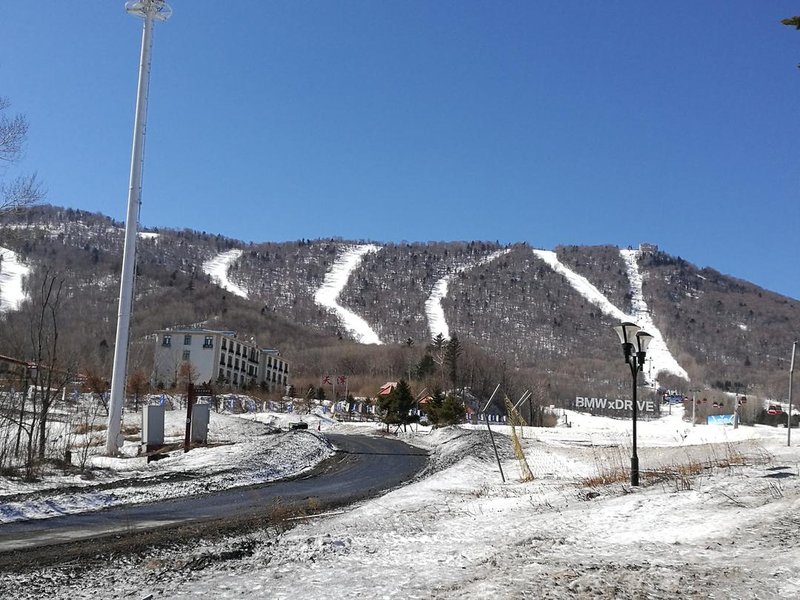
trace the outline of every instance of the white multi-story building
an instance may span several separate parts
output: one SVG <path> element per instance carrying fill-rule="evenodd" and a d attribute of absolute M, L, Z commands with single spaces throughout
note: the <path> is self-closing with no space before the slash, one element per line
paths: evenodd
<path fill-rule="evenodd" d="M 289 365 L 277 350 L 259 347 L 253 339 L 245 340 L 239 339 L 234 331 L 221 331 L 196 328 L 167 329 L 156 332 L 152 385 L 169 387 L 177 382 L 181 374 L 185 377 L 190 371 L 194 383 L 224 383 L 236 387 L 265 385 L 269 389 L 284 389 L 289 383 Z"/>

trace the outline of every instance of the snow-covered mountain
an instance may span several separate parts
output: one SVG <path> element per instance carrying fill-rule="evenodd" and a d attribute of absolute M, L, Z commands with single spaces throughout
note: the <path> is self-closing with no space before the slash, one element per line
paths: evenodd
<path fill-rule="evenodd" d="M 389 347 L 400 344 L 424 347 L 438 334 L 453 335 L 510 368 L 541 374 L 568 373 L 571 380 L 604 380 L 622 370 L 617 338 L 610 328 L 623 320 L 635 321 L 654 336 L 647 368 L 648 379 L 716 384 L 775 385 L 784 379 L 782 358 L 800 333 L 800 302 L 669 255 L 646 243 L 639 249 L 569 246 L 541 250 L 524 243 L 506 246 L 483 242 L 375 243 L 329 240 L 252 244 L 203 232 L 150 230 L 139 237 L 135 333 L 142 337 L 159 327 L 211 323 L 266 338 L 291 356 L 292 348 L 315 347 L 325 338 Z M 99 215 L 41 206 L 0 226 L 0 240 L 6 249 L 0 272 L 0 298 L 7 316 L 22 298 L 23 267 L 34 274 L 48 267 L 52 273 L 63 273 L 74 297 L 80 296 L 80 312 L 92 315 L 91 326 L 85 328 L 88 339 L 113 341 L 114 313 L 123 226 Z"/>

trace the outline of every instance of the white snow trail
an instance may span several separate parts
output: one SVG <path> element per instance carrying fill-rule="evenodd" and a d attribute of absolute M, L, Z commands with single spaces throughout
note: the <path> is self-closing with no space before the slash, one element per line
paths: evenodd
<path fill-rule="evenodd" d="M 648 356 L 652 357 L 653 363 L 654 376 L 657 376 L 659 371 L 666 371 L 684 379 L 689 380 L 688 374 L 679 364 L 669 350 L 662 335 L 655 325 L 642 292 L 642 276 L 638 268 L 639 250 L 619 250 L 625 263 L 632 296 L 632 307 L 634 314 L 634 321 L 654 337 L 648 348 Z"/>
<path fill-rule="evenodd" d="M 358 266 L 366 254 L 377 252 L 382 248 L 372 244 L 347 247 L 343 253 L 339 255 L 330 269 L 326 274 L 322 284 L 315 294 L 314 299 L 317 304 L 325 307 L 337 315 L 345 329 L 360 343 L 367 344 L 383 344 L 380 338 L 364 319 L 338 303 L 338 298 L 341 292 L 347 284 L 351 274 Z"/>
<path fill-rule="evenodd" d="M 445 339 L 449 339 L 449 329 L 442 305 L 442 301 L 447 295 L 450 281 L 454 276 L 467 270 L 491 262 L 500 256 L 507 254 L 511 250 L 507 249 L 504 249 L 493 252 L 493 253 L 474 264 L 462 265 L 456 268 L 454 272 L 448 274 L 436 281 L 429 296 L 426 300 L 425 305 L 425 311 L 431 335 L 431 339 L 434 339 L 440 332 Z"/>
<path fill-rule="evenodd" d="M 20 305 L 26 297 L 23 286 L 23 280 L 30 274 L 30 268 L 20 262 L 19 257 L 16 253 L 8 249 L 0 247 L 0 257 L 2 257 L 2 262 L 0 265 L 0 312 L 18 310 Z"/>
<path fill-rule="evenodd" d="M 228 277 L 228 270 L 231 264 L 240 258 L 243 253 L 242 249 L 233 249 L 219 254 L 215 257 L 203 263 L 202 267 L 203 271 L 211 277 L 211 279 L 223 288 L 237 296 L 244 298 L 248 298 L 248 291 L 232 282 Z"/>
<path fill-rule="evenodd" d="M 584 277 L 571 270 L 559 261 L 555 252 L 535 249 L 533 251 L 535 255 L 544 261 L 555 271 L 565 277 L 575 290 L 588 300 L 602 309 L 602 311 L 620 321 L 633 321 L 632 317 L 626 314 L 609 301 L 605 295 L 600 291 Z"/>
<path fill-rule="evenodd" d="M 565 277 L 575 290 L 592 303 L 599 307 L 603 312 L 617 320 L 635 322 L 653 336 L 648 352 L 648 357 L 652 360 L 651 365 L 645 373 L 648 381 L 652 383 L 661 371 L 673 373 L 688 380 L 688 375 L 678 364 L 667 348 L 662 335 L 655 326 L 650 317 L 641 295 L 641 279 L 639 275 L 638 290 L 640 305 L 636 304 L 635 297 L 636 293 L 633 288 L 637 285 L 631 275 L 630 266 L 628 271 L 634 300 L 635 316 L 629 315 L 621 310 L 608 300 L 606 296 L 584 277 L 574 272 L 559 261 L 555 252 L 535 249 L 534 254 L 543 260 L 555 271 Z"/>

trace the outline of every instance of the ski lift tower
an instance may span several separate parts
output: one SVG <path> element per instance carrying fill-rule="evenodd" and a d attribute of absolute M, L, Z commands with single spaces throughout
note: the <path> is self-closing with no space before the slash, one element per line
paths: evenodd
<path fill-rule="evenodd" d="M 125 3 L 125 10 L 130 14 L 143 18 L 144 22 L 141 46 L 130 175 L 120 288 L 119 305 L 109 411 L 106 447 L 107 454 L 116 454 L 122 443 L 120 431 L 122 410 L 124 399 L 130 327 L 134 285 L 137 232 L 141 199 L 141 187 L 143 155 L 150 73 L 152 41 L 152 30 L 154 21 L 165 21 L 171 16 L 172 10 L 164 0 L 132 0 Z"/>

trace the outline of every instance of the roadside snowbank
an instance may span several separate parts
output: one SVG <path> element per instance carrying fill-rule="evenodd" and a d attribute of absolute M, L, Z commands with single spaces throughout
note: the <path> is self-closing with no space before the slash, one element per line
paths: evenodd
<path fill-rule="evenodd" d="M 148 463 L 145 457 L 113 458 L 98 456 L 92 457 L 91 479 L 85 479 L 83 475 L 51 475 L 42 482 L 28 482 L 0 478 L 0 523 L 31 519 L 39 519 L 103 509 L 113 506 L 159 501 L 269 482 L 295 475 L 312 467 L 334 453 L 329 443 L 313 432 L 303 431 L 280 432 L 262 423 L 229 415 L 212 413 L 208 446 L 195 448 L 185 454 L 182 449 L 170 451 L 166 458 Z M 165 443 L 170 444 L 182 443 L 185 412 L 165 411 Z M 125 449 L 133 455 L 130 442 Z"/>

